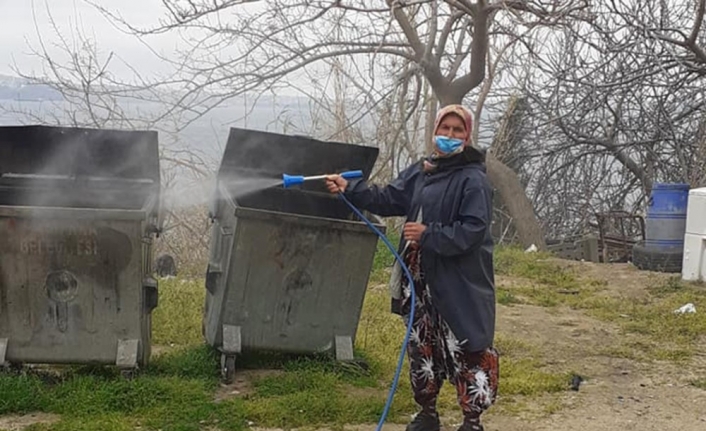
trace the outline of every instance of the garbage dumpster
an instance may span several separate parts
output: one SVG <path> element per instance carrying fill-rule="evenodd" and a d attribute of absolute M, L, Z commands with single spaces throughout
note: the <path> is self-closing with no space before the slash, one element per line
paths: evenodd
<path fill-rule="evenodd" d="M 113 364 L 128 372 L 147 363 L 150 355 L 151 312 L 157 305 L 157 283 L 150 275 L 153 236 L 158 230 L 160 180 L 157 133 L 36 126 L 0 126 L 0 364 L 79 364 L 86 363 Z"/>
<path fill-rule="evenodd" d="M 344 202 L 326 191 L 323 181 L 292 189 L 279 186 L 258 190 L 252 184 L 271 185 L 285 173 L 304 174 L 319 174 L 358 169 L 369 176 L 378 154 L 377 148 L 320 141 L 308 138 L 232 128 L 219 169 L 216 191 L 211 210 L 212 228 L 203 327 L 206 341 L 221 352 L 222 376 L 226 382 L 233 379 L 236 355 L 246 350 L 309 353 L 334 351 L 338 360 L 352 360 L 357 327 L 377 243 L 377 236 L 351 212 Z M 384 228 L 378 218 L 367 215 L 382 232 Z"/>

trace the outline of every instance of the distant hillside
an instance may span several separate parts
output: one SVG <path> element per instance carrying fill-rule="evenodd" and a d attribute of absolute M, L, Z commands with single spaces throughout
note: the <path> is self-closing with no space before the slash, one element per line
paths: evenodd
<path fill-rule="evenodd" d="M 239 127 L 281 133 L 318 136 L 320 127 L 326 127 L 321 118 L 314 120 L 315 113 L 321 111 L 317 103 L 308 97 L 299 96 L 263 94 L 257 97 L 238 96 L 226 101 L 196 120 L 181 132 L 180 141 L 188 147 L 195 147 L 220 152 L 227 138 L 229 127 Z M 61 93 L 47 85 L 33 84 L 22 78 L 0 74 L 0 125 L 39 123 L 46 118 L 52 125 L 67 112 L 74 113 L 75 109 L 63 98 Z M 480 146 L 489 146 L 492 140 L 494 116 L 487 109 L 482 111 L 481 130 L 479 141 Z M 125 101 L 125 108 L 132 112 L 158 112 L 160 108 L 149 102 L 129 99 Z M 370 115 L 356 121 L 356 127 L 364 127 L 370 132 L 376 126 Z M 359 142 L 371 146 L 371 142 Z"/>
<path fill-rule="evenodd" d="M 43 100 L 58 101 L 63 99 L 61 93 L 46 85 L 33 84 L 22 78 L 4 75 L 0 75 L 0 100 L 25 101 L 45 101 Z"/>

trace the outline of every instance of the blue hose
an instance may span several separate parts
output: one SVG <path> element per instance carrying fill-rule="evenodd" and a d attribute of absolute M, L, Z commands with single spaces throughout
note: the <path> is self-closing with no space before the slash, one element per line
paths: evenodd
<path fill-rule="evenodd" d="M 410 295 L 410 313 L 404 340 L 400 353 L 397 367 L 393 382 L 382 414 L 377 427 L 375 431 L 381 431 L 387 417 L 393 401 L 394 395 L 397 389 L 409 340 L 412 330 L 412 324 L 414 320 L 415 302 L 415 288 L 412 275 L 402 259 L 397 252 L 395 247 L 391 244 L 384 234 L 377 229 L 355 206 L 342 193 L 338 193 L 340 197 L 362 221 L 366 223 L 371 230 L 376 233 L 389 249 L 401 266 L 405 273 L 409 281 Z"/>

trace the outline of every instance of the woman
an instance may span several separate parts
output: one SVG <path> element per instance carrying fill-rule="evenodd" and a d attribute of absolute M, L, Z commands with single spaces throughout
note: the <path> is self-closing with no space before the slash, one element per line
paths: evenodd
<path fill-rule="evenodd" d="M 444 380 L 448 379 L 455 385 L 465 420 L 458 431 L 483 431 L 479 416 L 494 403 L 498 387 L 499 367 L 498 353 L 493 346 L 495 325 L 495 297 L 493 263 L 493 242 L 490 231 L 492 210 L 492 192 L 486 176 L 483 152 L 471 145 L 472 117 L 469 111 L 460 105 L 448 105 L 438 112 L 435 124 L 434 151 L 428 158 L 407 168 L 386 187 L 370 186 L 360 180 L 348 181 L 338 175 L 327 176 L 327 188 L 333 193 L 343 192 L 356 206 L 382 216 L 406 216 L 400 253 L 413 276 L 416 296 L 413 329 L 407 352 L 410 363 L 410 378 L 415 400 L 421 410 L 407 427 L 407 431 L 436 431 L 441 428 L 436 406 L 437 396 Z M 410 291 L 407 277 L 397 270 L 394 277 L 401 285 L 400 296 L 393 290 L 392 311 L 408 319 L 410 310 Z"/>

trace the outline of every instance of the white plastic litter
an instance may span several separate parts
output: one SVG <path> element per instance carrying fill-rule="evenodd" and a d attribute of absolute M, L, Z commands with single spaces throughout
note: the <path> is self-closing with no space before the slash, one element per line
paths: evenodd
<path fill-rule="evenodd" d="M 533 244 L 525 250 L 526 253 L 535 252 L 539 251 L 535 244 Z"/>
<path fill-rule="evenodd" d="M 676 314 L 695 313 L 696 313 L 696 309 L 693 303 L 688 303 L 673 312 Z"/>

